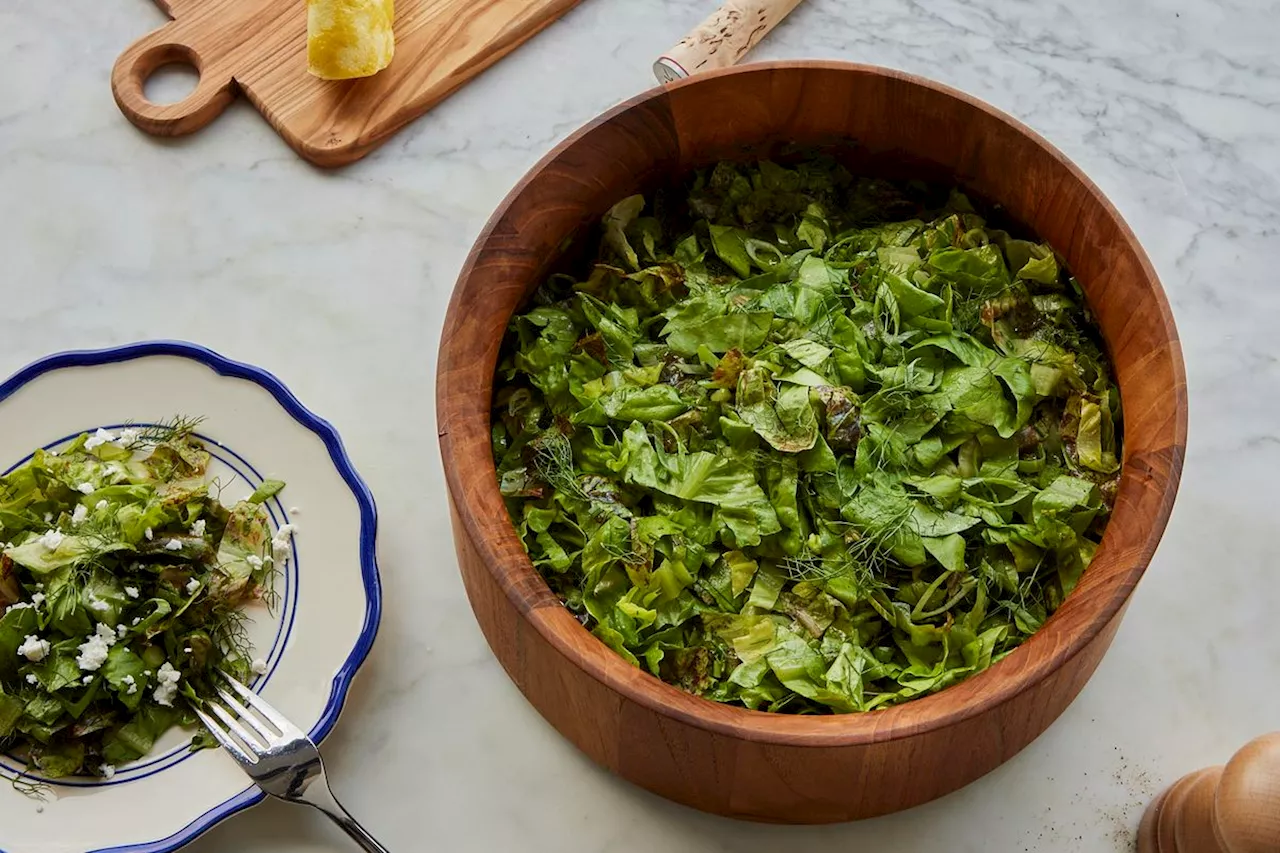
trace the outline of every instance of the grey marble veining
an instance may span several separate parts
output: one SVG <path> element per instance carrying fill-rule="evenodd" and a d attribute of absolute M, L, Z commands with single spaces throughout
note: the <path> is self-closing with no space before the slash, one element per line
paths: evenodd
<path fill-rule="evenodd" d="M 805 829 L 748 826 L 697 814 L 642 793 L 596 769 L 549 729 L 504 678 L 473 622 L 453 562 L 434 430 L 433 381 L 436 342 L 452 282 L 473 239 L 504 194 L 548 148 L 598 112 L 652 84 L 650 61 L 714 8 L 713 0 L 590 0 L 363 162 L 340 172 L 321 172 L 297 160 L 254 111 L 241 103 L 189 140 L 162 143 L 140 135 L 117 112 L 106 81 L 112 62 L 126 45 L 164 19 L 147 1 L 0 4 L 0 292 L 6 323 L 0 342 L 0 374 L 53 350 L 165 336 L 191 339 L 272 370 L 340 430 L 382 509 L 380 555 L 388 597 L 382 636 L 326 751 L 337 792 L 394 850 L 751 853 L 777 850 L 1124 851 L 1150 795 L 1185 771 L 1222 761 L 1249 738 L 1280 726 L 1280 642 L 1269 627 L 1279 607 L 1276 476 L 1280 469 L 1280 280 L 1280 17 L 1269 0 L 809 0 L 755 53 L 755 58 L 843 58 L 924 74 L 988 100 L 1042 132 L 1091 175 L 1129 220 L 1163 278 L 1183 336 L 1192 404 L 1190 445 L 1180 501 L 1163 545 L 1098 676 L 1058 723 L 1020 756 L 961 792 L 912 812 L 851 826 Z M 314 814 L 269 804 L 219 827 L 190 848 L 197 853 L 349 850 Z"/>

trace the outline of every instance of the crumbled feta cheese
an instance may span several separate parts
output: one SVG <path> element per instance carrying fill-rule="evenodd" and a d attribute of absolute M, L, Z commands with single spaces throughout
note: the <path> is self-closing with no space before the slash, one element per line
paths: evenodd
<path fill-rule="evenodd" d="M 133 599 L 137 599 L 139 596 L 139 591 L 137 587 L 129 586 L 125 586 L 124 589 L 125 593 L 129 598 Z"/>
<path fill-rule="evenodd" d="M 296 516 L 301 514 L 300 507 L 294 506 L 289 508 L 288 513 L 292 516 Z"/>
<path fill-rule="evenodd" d="M 82 671 L 90 672 L 98 670 L 106 660 L 111 646 L 117 641 L 115 631 L 103 624 L 99 623 L 94 634 L 90 636 L 78 648 L 77 664 Z"/>
<path fill-rule="evenodd" d="M 77 490 L 86 495 L 93 493 L 95 491 L 95 487 L 90 482 L 81 482 L 76 488 Z"/>
<path fill-rule="evenodd" d="M 87 439 L 84 446 L 86 450 L 93 450 L 100 446 L 116 441 L 116 436 L 112 433 L 100 427 L 94 435 Z"/>
<path fill-rule="evenodd" d="M 265 660 L 261 658 L 254 659 L 250 666 L 252 672 L 259 675 L 265 674 L 267 670 L 267 664 Z"/>
<path fill-rule="evenodd" d="M 193 652 L 193 648 L 188 646 L 183 648 L 183 652 L 187 654 L 191 654 Z"/>
<path fill-rule="evenodd" d="M 272 541 L 272 545 L 274 558 L 282 563 L 286 561 L 290 552 L 291 544 L 291 537 L 297 533 L 297 526 L 290 523 L 281 526 L 277 531 L 275 536 Z"/>
<path fill-rule="evenodd" d="M 178 551 L 182 549 L 183 545 L 178 539 L 170 539 L 165 545 L 165 549 L 171 551 Z"/>
<path fill-rule="evenodd" d="M 27 683 L 34 685 L 38 684 L 39 680 L 37 676 L 33 673 L 28 673 L 26 677 Z"/>
<path fill-rule="evenodd" d="M 142 431 L 138 428 L 128 427 L 122 430 L 119 437 L 119 443 L 127 447 L 137 442 L 141 435 Z"/>
<path fill-rule="evenodd" d="M 43 592 L 35 592 L 32 596 L 31 602 L 33 606 L 37 608 L 41 606 L 47 598 Z"/>
<path fill-rule="evenodd" d="M 34 586 L 35 590 L 42 591 L 46 588 L 43 582 L 37 582 Z"/>
<path fill-rule="evenodd" d="M 164 706 L 171 707 L 178 690 L 178 684 L 181 678 L 181 674 L 171 666 L 170 662 L 165 662 L 156 674 L 157 685 L 153 693 L 153 697 L 157 703 Z"/>
<path fill-rule="evenodd" d="M 95 510 L 100 511 L 106 509 L 109 505 L 107 500 L 103 499 L 97 502 L 95 506 Z"/>
<path fill-rule="evenodd" d="M 116 769 L 113 765 L 107 764 L 102 764 L 99 769 L 101 776 L 106 780 L 112 779 L 116 773 Z"/>
<path fill-rule="evenodd" d="M 101 613 L 106 612 L 110 609 L 110 603 L 95 597 L 90 600 L 89 606 L 91 610 Z"/>
<path fill-rule="evenodd" d="M 206 519 L 198 519 L 193 524 L 190 529 L 191 534 L 194 536 L 204 536 L 206 531 Z"/>
<path fill-rule="evenodd" d="M 34 635 L 26 635 L 24 642 L 17 648 L 17 654 L 23 656 L 33 662 L 38 662 L 44 660 L 51 650 L 51 644 L 46 640 L 41 639 Z"/>
<path fill-rule="evenodd" d="M 19 610 L 32 608 L 33 604 L 26 602 L 17 602 L 6 607 L 6 612 L 9 610 Z"/>
<path fill-rule="evenodd" d="M 56 550 L 63 542 L 64 536 L 61 532 L 55 529 L 51 529 L 43 534 L 38 540 L 40 544 L 50 551 Z"/>
<path fill-rule="evenodd" d="M 185 587 L 187 594 L 194 594 L 199 589 L 201 585 L 198 579 L 192 578 Z"/>
<path fill-rule="evenodd" d="M 149 527 L 145 529 L 144 535 L 147 540 L 152 540 L 154 537 L 152 528 Z"/>
<path fill-rule="evenodd" d="M 78 525 L 83 523 L 87 519 L 89 511 L 87 507 L 83 505 L 77 505 L 74 511 L 71 519 L 73 524 Z"/>
<path fill-rule="evenodd" d="M 149 677 L 153 674 L 151 670 L 144 670 L 143 675 Z"/>
<path fill-rule="evenodd" d="M 46 512 L 43 517 L 44 522 L 47 524 L 51 523 L 53 520 L 53 512 Z"/>
<path fill-rule="evenodd" d="M 143 620 L 140 616 L 134 618 L 131 622 L 131 626 L 136 626 Z"/>
<path fill-rule="evenodd" d="M 128 627 L 122 623 L 116 626 L 116 634 L 118 639 L 123 639 L 128 633 Z"/>
<path fill-rule="evenodd" d="M 263 567 L 263 560 L 255 555 L 248 555 L 245 560 L 252 568 L 259 569 Z"/>
<path fill-rule="evenodd" d="M 129 690 L 125 691 L 127 695 L 133 695 L 137 693 L 138 689 L 135 679 L 132 675 L 126 675 L 121 680 L 122 684 L 127 685 Z"/>
<path fill-rule="evenodd" d="M 93 682 L 94 677 L 93 675 L 87 675 L 82 678 L 82 685 L 88 685 Z"/>

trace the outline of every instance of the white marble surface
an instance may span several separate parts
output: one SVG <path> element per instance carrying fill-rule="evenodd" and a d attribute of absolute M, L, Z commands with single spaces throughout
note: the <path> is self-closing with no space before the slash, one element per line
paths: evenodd
<path fill-rule="evenodd" d="M 0 374 L 50 351 L 164 336 L 190 339 L 274 370 L 307 404 L 336 423 L 382 507 L 380 555 L 388 597 L 381 637 L 326 753 L 340 795 L 393 849 L 589 853 L 659 849 L 696 853 L 847 849 L 982 851 L 1123 851 L 1148 797 L 1183 772 L 1223 760 L 1247 739 L 1280 725 L 1280 656 L 1271 621 L 1279 608 L 1275 472 L 1280 471 L 1280 369 L 1273 342 L 1280 311 L 1280 21 L 1270 0 L 809 0 L 755 56 L 851 58 L 926 74 L 985 98 L 1045 133 L 1095 179 L 1129 219 L 1162 275 L 1184 340 L 1192 403 L 1191 442 L 1179 504 L 1165 541 L 1106 660 L 1081 697 L 1043 738 L 991 776 L 937 803 L 881 820 L 827 829 L 762 828 L 708 817 L 666 803 L 599 772 L 544 724 L 503 676 L 473 622 L 454 564 L 434 432 L 433 380 L 436 343 L 452 282 L 472 241 L 504 193 L 552 144 L 603 109 L 651 84 L 650 61 L 716 5 L 712 0 L 590 0 L 355 168 L 325 174 L 301 163 L 243 103 L 190 141 L 163 143 L 139 135 L 116 111 L 106 80 L 117 52 L 163 19 L 147 0 L 0 3 L 0 205 Z M 220 826 L 190 848 L 201 853 L 351 849 L 312 813 L 269 804 Z"/>

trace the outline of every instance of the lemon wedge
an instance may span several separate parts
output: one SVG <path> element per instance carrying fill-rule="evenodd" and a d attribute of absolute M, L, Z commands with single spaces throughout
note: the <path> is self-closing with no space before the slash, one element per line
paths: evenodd
<path fill-rule="evenodd" d="M 308 71 L 321 79 L 337 80 L 370 76 L 388 66 L 394 54 L 393 0 L 308 0 Z"/>

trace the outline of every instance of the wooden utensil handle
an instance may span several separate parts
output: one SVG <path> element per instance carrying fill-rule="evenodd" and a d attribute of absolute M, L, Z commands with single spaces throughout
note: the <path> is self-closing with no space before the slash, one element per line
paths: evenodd
<path fill-rule="evenodd" d="M 1226 765 L 1196 772 L 1181 779 L 1154 801 L 1145 814 L 1139 832 L 1139 853 L 1272 853 L 1280 849 L 1280 732 L 1255 739 L 1238 752 Z"/>
<path fill-rule="evenodd" d="M 661 82 L 671 82 L 700 72 L 734 65 L 799 4 L 803 0 L 729 0 L 724 5 L 674 47 L 659 58 L 654 65 L 654 73 Z"/>

